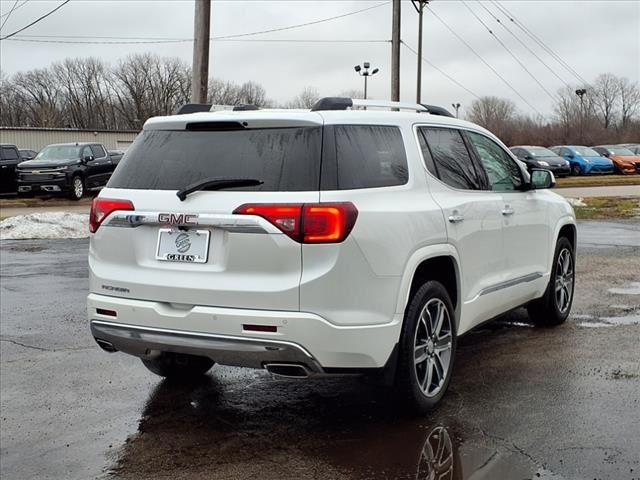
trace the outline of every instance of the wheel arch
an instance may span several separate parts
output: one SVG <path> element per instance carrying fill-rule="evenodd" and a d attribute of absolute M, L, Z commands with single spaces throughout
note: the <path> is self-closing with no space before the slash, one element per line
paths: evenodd
<path fill-rule="evenodd" d="M 449 295 L 454 306 L 456 329 L 459 325 L 462 293 L 459 257 L 454 247 L 450 245 L 439 245 L 426 247 L 415 252 L 409 260 L 402 279 L 397 307 L 397 313 L 404 314 L 414 292 L 428 280 L 438 280 L 443 284 Z"/>
<path fill-rule="evenodd" d="M 577 245 L 577 229 L 574 217 L 567 216 L 561 219 L 556 226 L 552 240 L 552 249 L 549 261 L 548 268 L 549 273 L 552 271 L 554 254 L 559 238 L 564 237 L 568 239 L 573 249 L 575 258 Z"/>

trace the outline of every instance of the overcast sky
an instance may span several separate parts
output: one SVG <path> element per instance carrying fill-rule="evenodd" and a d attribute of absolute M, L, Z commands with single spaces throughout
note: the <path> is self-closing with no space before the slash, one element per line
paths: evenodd
<path fill-rule="evenodd" d="M 334 95 L 349 89 L 362 88 L 362 80 L 353 70 L 354 65 L 368 60 L 381 71 L 369 81 L 369 98 L 389 99 L 391 43 L 276 43 L 261 40 L 389 40 L 391 36 L 391 2 L 362 0 L 352 1 L 272 1 L 212 0 L 212 36 L 223 36 L 275 28 L 327 18 L 381 4 L 378 8 L 342 18 L 301 28 L 243 38 L 261 41 L 253 42 L 212 42 L 209 76 L 237 82 L 256 80 L 265 87 L 269 98 L 286 102 L 308 85 L 317 88 L 321 95 Z M 501 0 L 501 4 L 540 38 L 583 78 L 590 81 L 603 71 L 640 81 L 640 1 Z M 565 82 L 575 86 L 578 80 L 499 12 L 494 2 L 432 0 L 429 8 L 465 40 L 535 108 L 546 115 L 551 112 L 552 100 L 472 14 L 469 8 L 480 17 L 547 90 L 555 93 Z M 193 0 L 110 0 L 73 0 L 60 10 L 15 38 L 35 39 L 24 35 L 53 35 L 191 38 L 193 30 Z M 535 113 L 427 9 L 424 20 L 424 57 L 477 95 L 493 95 L 512 98 L 523 112 Z M 94 56 L 113 64 L 128 54 L 147 51 L 191 61 L 192 43 L 109 45 L 75 45 L 4 40 L 0 44 L 1 71 L 9 75 L 18 71 L 43 67 L 67 57 Z M 447 106 L 456 101 L 467 107 L 475 97 L 425 63 L 423 70 L 423 102 Z M 30 0 L 23 6 L 21 0 L 1 31 L 3 36 L 15 31 L 58 5 L 62 0 Z M 403 46 L 401 60 L 401 100 L 415 101 L 416 55 Z M 417 14 L 409 1 L 402 1 L 402 40 L 414 49 L 417 45 Z M 483 5 L 502 20 L 517 37 L 537 53 L 560 78 L 556 77 L 484 9 Z M 13 0 L 0 0 L 0 15 L 6 14 L 13 6 Z"/>

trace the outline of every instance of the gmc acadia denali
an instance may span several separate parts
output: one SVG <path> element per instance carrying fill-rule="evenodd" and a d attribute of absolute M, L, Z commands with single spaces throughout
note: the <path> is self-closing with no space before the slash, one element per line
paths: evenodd
<path fill-rule="evenodd" d="M 310 111 L 240 109 L 236 111 L 202 112 L 149 119 L 108 183 L 93 202 L 90 218 L 90 290 L 88 312 L 93 337 L 104 350 L 124 352 L 141 358 L 147 368 L 160 376 L 186 378 L 205 374 L 215 363 L 265 369 L 276 374 L 299 377 L 315 374 L 376 373 L 395 383 L 395 390 L 417 412 L 424 412 L 441 400 L 450 382 L 458 337 L 483 322 L 519 306 L 526 306 L 534 323 L 548 326 L 562 324 L 570 312 L 574 289 L 576 231 L 574 212 L 564 199 L 546 189 L 555 183 L 551 172 L 534 169 L 530 174 L 494 135 L 474 124 L 448 117 L 442 109 L 398 103 L 328 98 L 320 100 Z"/>

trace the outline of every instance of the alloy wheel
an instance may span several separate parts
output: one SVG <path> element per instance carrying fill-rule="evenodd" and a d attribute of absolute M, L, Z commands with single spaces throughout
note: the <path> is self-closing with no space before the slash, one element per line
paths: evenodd
<path fill-rule="evenodd" d="M 83 183 L 81 178 L 79 177 L 75 177 L 73 181 L 73 187 L 74 193 L 77 198 L 81 198 L 83 195 Z"/>
<path fill-rule="evenodd" d="M 451 365 L 452 341 L 452 327 L 450 314 L 444 302 L 438 298 L 431 298 L 423 308 L 416 326 L 414 337 L 414 365 L 416 377 L 421 391 L 428 397 L 435 397 L 443 387 Z"/>
<path fill-rule="evenodd" d="M 568 248 L 563 248 L 559 253 L 556 265 L 555 280 L 555 298 L 557 307 L 560 312 L 564 314 L 568 309 L 571 303 L 574 285 L 574 274 L 573 261 L 571 253 Z"/>

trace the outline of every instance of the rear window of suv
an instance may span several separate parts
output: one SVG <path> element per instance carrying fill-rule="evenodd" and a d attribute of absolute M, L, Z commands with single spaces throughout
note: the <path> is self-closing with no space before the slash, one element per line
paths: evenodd
<path fill-rule="evenodd" d="M 286 191 L 318 191 L 322 140 L 322 127 L 294 127 L 237 130 L 207 131 L 172 130 L 147 130 L 142 132 L 127 151 L 108 183 L 108 187 L 139 189 L 178 190 L 198 181 L 211 178 L 249 178 L 261 180 L 264 184 L 253 187 L 239 187 L 235 190 Z"/>

